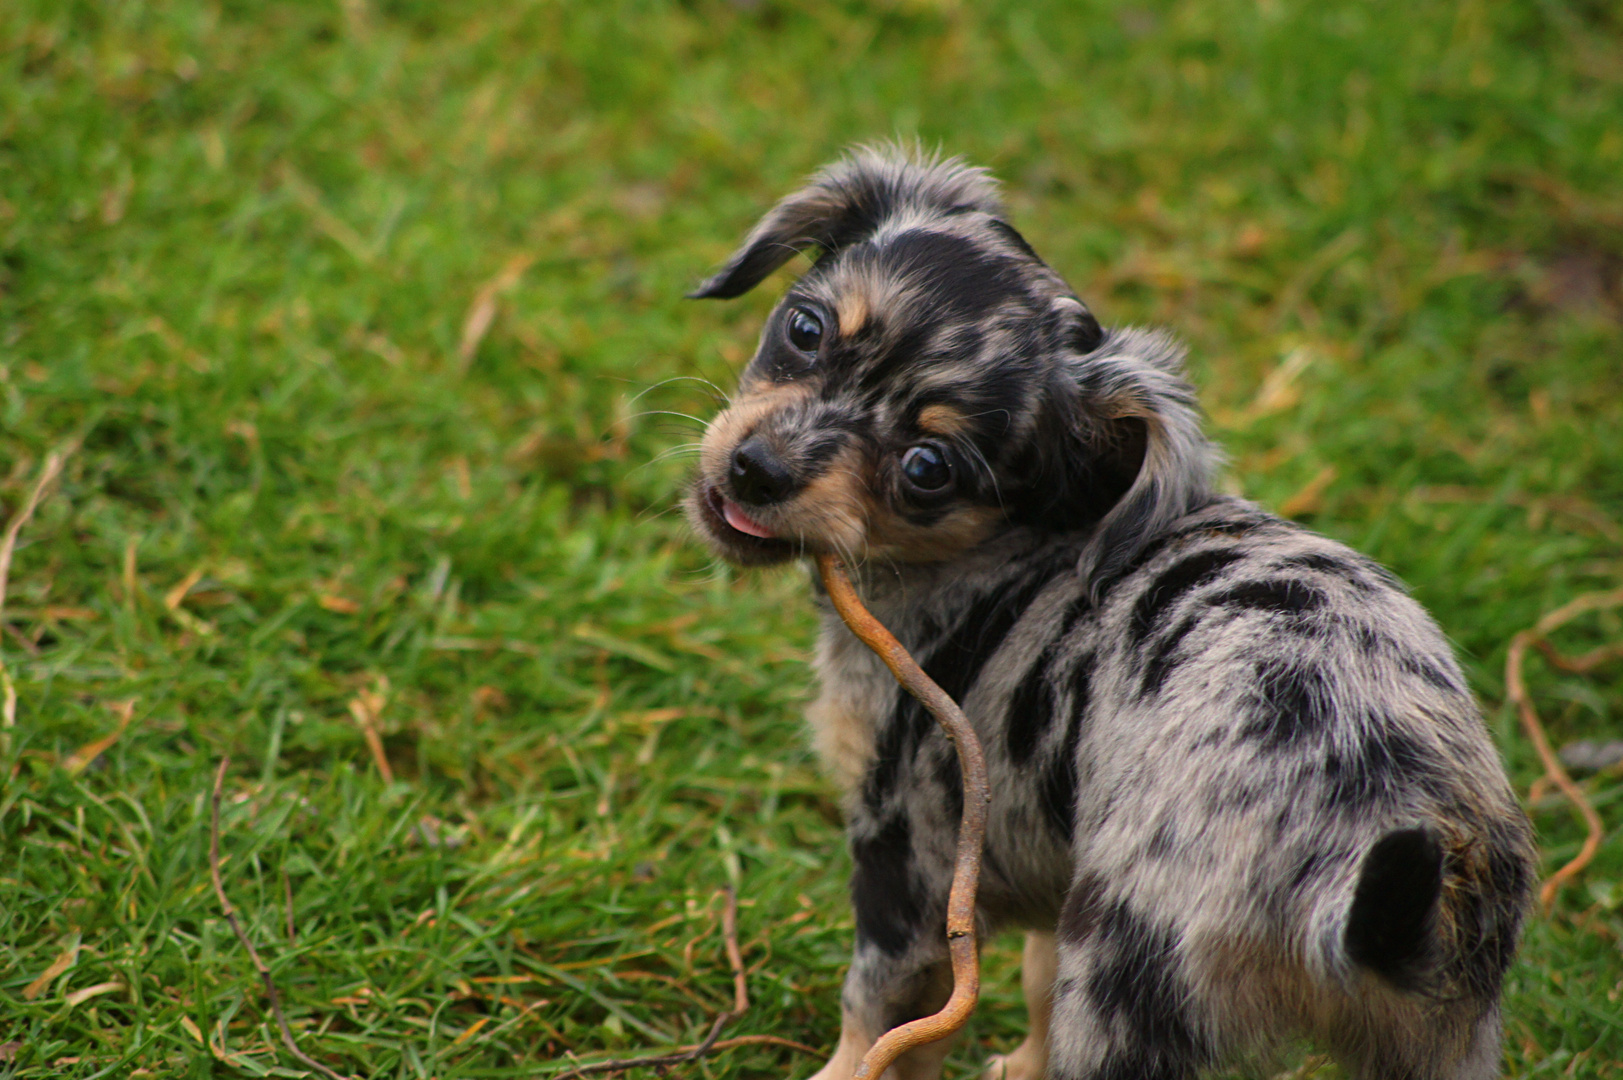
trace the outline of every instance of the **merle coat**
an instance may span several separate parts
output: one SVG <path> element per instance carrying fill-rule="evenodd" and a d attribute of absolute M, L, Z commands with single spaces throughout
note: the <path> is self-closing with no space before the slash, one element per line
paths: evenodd
<path fill-rule="evenodd" d="M 1106 329 L 1006 221 L 991 180 L 979 170 L 891 150 L 862 150 L 827 169 L 769 213 L 697 296 L 735 297 L 803 249 L 820 256 L 773 312 L 737 395 L 708 428 L 687 509 L 698 530 L 724 558 L 755 566 L 832 550 L 852 566 L 865 602 L 967 713 L 986 749 L 993 793 L 978 908 L 985 929 L 1024 928 L 1032 1037 L 992 1069 L 1011 1078 L 1184 1078 L 1306 1035 L 1365 1078 L 1468 1080 L 1499 1071 L 1498 998 L 1535 878 L 1530 832 L 1465 682 L 1438 627 L 1387 572 L 1345 547 L 1212 488 L 1214 461 L 1175 343 L 1162 333 Z M 962 795 L 952 746 L 819 596 L 824 619 L 815 662 L 823 691 L 809 713 L 814 742 L 846 796 L 856 934 L 839 1049 L 819 1077 L 843 1080 L 880 1032 L 939 1007 L 950 987 L 943 919 Z M 936 1045 L 898 1062 L 898 1076 L 936 1076 L 946 1048 Z"/>

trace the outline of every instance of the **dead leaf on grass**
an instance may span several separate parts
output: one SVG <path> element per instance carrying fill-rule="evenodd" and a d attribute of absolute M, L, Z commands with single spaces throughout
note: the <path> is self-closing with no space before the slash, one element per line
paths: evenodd
<path fill-rule="evenodd" d="M 389 685 L 385 677 L 379 675 L 371 689 L 363 689 L 349 703 L 349 710 L 361 729 L 369 750 L 380 773 L 386 783 L 393 784 L 395 775 L 384 751 L 379 724 L 381 713 L 387 701 Z"/>
<path fill-rule="evenodd" d="M 46 969 L 43 973 L 25 987 L 21 993 L 26 1001 L 32 1001 L 39 997 L 57 977 L 64 973 L 75 964 L 80 948 L 80 936 L 75 934 L 67 946 Z"/>
<path fill-rule="evenodd" d="M 86 768 L 118 741 L 129 725 L 137 699 L 128 699 L 123 701 L 109 704 L 119 717 L 118 725 L 110 734 L 83 745 L 67 757 L 62 764 L 63 769 L 71 776 L 76 776 Z"/>
<path fill-rule="evenodd" d="M 340 595 L 329 593 L 324 593 L 317 597 L 317 602 L 320 607 L 327 611 L 340 614 L 351 615 L 358 613 L 361 609 L 361 604 L 351 599 Z"/>
<path fill-rule="evenodd" d="M 498 298 L 514 286 L 536 258 L 535 254 L 521 253 L 510 258 L 498 273 L 484 283 L 476 293 L 465 317 L 457 352 L 460 368 L 465 371 L 474 358 L 480 344 L 488 332 L 497 313 Z"/>
<path fill-rule="evenodd" d="M 116 980 L 101 983 L 72 992 L 65 997 L 66 1004 L 70 1006 L 76 1006 L 87 1000 L 105 994 L 125 990 L 125 983 Z"/>
<path fill-rule="evenodd" d="M 1322 508 L 1324 492 L 1339 474 L 1334 466 L 1326 465 L 1300 489 L 1281 503 L 1278 508 L 1278 512 L 1282 517 L 1296 518 L 1303 515 L 1315 513 Z"/>

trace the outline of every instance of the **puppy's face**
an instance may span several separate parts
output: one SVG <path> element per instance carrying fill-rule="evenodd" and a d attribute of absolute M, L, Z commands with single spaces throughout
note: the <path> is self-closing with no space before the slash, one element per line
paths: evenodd
<path fill-rule="evenodd" d="M 833 167 L 766 217 L 730 264 L 695 295 L 737 296 L 801 247 L 816 243 L 825 253 L 774 309 L 732 404 L 709 424 L 688 503 L 689 517 L 721 556 L 738 563 L 759 565 L 822 552 L 916 563 L 949 559 L 1014 523 L 1078 526 L 1103 514 L 1130 484 L 1144 448 L 1131 423 L 1116 422 L 1103 398 L 1090 408 L 1072 370 L 1076 360 L 1098 347 L 1103 334 L 1084 306 L 1001 218 L 986 177 L 954 163 L 922 165 L 865 155 Z"/>

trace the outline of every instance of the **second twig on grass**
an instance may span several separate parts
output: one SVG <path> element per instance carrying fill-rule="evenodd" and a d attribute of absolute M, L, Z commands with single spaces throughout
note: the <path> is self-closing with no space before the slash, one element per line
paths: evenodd
<path fill-rule="evenodd" d="M 223 886 L 219 851 L 220 831 L 220 807 L 224 777 L 229 763 L 227 756 L 221 760 L 213 784 L 211 831 L 209 861 L 212 884 L 223 913 L 237 938 L 247 951 L 253 966 L 260 978 L 283 1041 L 288 1050 L 297 1061 L 333 1080 L 346 1080 L 341 1075 L 312 1058 L 299 1047 L 287 1022 L 272 975 L 243 929 Z"/>
<path fill-rule="evenodd" d="M 704 1040 L 697 1045 L 662 1054 L 630 1058 L 620 1058 L 580 1065 L 558 1075 L 554 1080 L 570 1080 L 592 1074 L 620 1072 L 635 1068 L 654 1068 L 662 1070 L 670 1066 L 696 1060 L 724 1047 L 717 1039 L 726 1024 L 742 1015 L 749 1007 L 745 973 L 737 937 L 737 896 L 731 887 L 724 891 L 723 929 L 727 956 L 733 972 L 735 997 L 733 1009 L 718 1014 Z M 726 1040 L 726 1047 L 759 1042 L 777 1042 L 771 1037 L 757 1036 Z"/>
<path fill-rule="evenodd" d="M 1616 654 L 1615 649 L 1604 647 L 1578 658 L 1568 658 L 1556 652 L 1546 638 L 1550 633 L 1583 613 L 1623 606 L 1623 589 L 1582 595 L 1541 617 L 1533 628 L 1519 632 L 1511 641 L 1506 662 L 1507 695 L 1516 706 L 1523 728 L 1543 763 L 1547 779 L 1557 786 L 1573 805 L 1584 822 L 1587 832 L 1580 852 L 1547 879 L 1540 892 L 1540 904 L 1549 911 L 1560 888 L 1584 869 L 1593 859 L 1604 836 L 1603 823 L 1584 792 L 1571 778 L 1550 745 L 1542 723 L 1526 687 L 1522 671 L 1528 647 L 1537 647 L 1556 667 L 1570 671 L 1584 671 Z"/>

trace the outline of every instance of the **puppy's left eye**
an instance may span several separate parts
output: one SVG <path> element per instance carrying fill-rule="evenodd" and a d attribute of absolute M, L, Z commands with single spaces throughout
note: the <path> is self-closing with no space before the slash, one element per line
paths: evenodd
<path fill-rule="evenodd" d="M 939 446 L 928 442 L 909 448 L 902 457 L 901 464 L 903 475 L 909 486 L 919 493 L 929 495 L 943 494 L 953 483 L 953 472 L 950 460 Z"/>
<path fill-rule="evenodd" d="M 803 308 L 796 308 L 790 312 L 787 322 L 787 335 L 791 344 L 797 349 L 813 355 L 818 351 L 823 335 L 823 324 L 816 314 Z"/>

